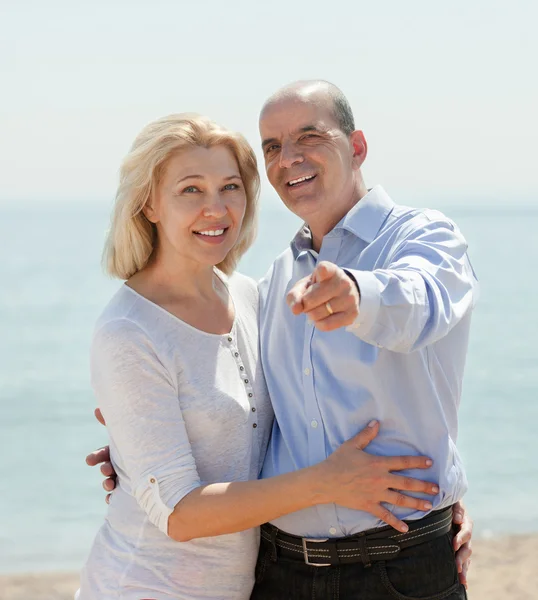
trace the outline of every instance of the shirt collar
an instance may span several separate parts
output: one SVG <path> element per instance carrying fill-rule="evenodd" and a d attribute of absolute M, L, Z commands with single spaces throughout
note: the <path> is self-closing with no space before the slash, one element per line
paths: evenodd
<path fill-rule="evenodd" d="M 295 261 L 301 253 L 306 252 L 314 252 L 312 248 L 312 235 L 310 230 L 307 224 L 303 223 L 299 230 L 296 234 L 291 243 L 291 247 Z"/>
<path fill-rule="evenodd" d="M 394 207 L 394 203 L 382 187 L 378 185 L 371 189 L 343 218 L 334 228 L 347 230 L 367 243 L 371 243 L 375 239 L 388 216 L 392 211 Z"/>
<path fill-rule="evenodd" d="M 371 189 L 341 220 L 327 236 L 340 230 L 347 230 L 368 243 L 374 240 L 386 219 L 394 207 L 394 203 L 382 187 L 378 185 Z M 291 243 L 291 247 L 295 260 L 304 251 L 312 251 L 312 236 L 308 225 L 304 223 L 295 236 Z"/>

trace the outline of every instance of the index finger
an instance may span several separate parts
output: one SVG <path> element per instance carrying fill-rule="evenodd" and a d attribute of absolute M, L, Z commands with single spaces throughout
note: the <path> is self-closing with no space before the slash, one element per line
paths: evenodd
<path fill-rule="evenodd" d="M 311 276 L 308 276 L 295 283 L 288 293 L 286 297 L 286 301 L 288 305 L 291 309 L 294 314 L 297 315 L 303 312 L 303 304 L 302 300 L 304 295 L 311 284 Z"/>
<path fill-rule="evenodd" d="M 87 455 L 86 460 L 87 465 L 91 466 L 95 466 L 104 462 L 110 461 L 110 453 L 108 447 L 103 447 Z"/>
<path fill-rule="evenodd" d="M 334 300 L 339 294 L 339 280 L 333 278 L 314 285 L 309 287 L 304 294 L 303 299 L 304 310 L 308 312 L 324 304 L 328 301 Z"/>

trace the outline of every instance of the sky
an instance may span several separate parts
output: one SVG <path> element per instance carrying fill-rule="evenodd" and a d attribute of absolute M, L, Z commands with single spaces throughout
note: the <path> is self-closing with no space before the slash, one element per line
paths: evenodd
<path fill-rule="evenodd" d="M 367 185 L 381 184 L 396 198 L 435 201 L 439 199 L 475 204 L 532 204 L 537 197 L 538 79 L 536 74 L 538 1 L 454 0 L 450 3 L 437 0 L 344 0 L 320 1 L 270 0 L 122 1 L 0 0 L 0 202 L 107 202 L 114 197 L 119 164 L 139 130 L 152 119 L 175 112 L 191 111 L 207 114 L 224 125 L 242 131 L 260 156 L 257 114 L 265 98 L 281 86 L 296 79 L 323 78 L 341 87 L 354 109 L 357 128 L 364 130 L 370 149 L 364 169 Z M 263 196 L 278 201 L 263 177 Z"/>

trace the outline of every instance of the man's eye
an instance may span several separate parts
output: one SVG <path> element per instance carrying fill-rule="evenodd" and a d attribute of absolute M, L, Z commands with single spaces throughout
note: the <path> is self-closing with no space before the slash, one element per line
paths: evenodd
<path fill-rule="evenodd" d="M 279 148 L 279 145 L 277 144 L 273 144 L 266 147 L 265 152 L 267 154 Z"/>
<path fill-rule="evenodd" d="M 224 186 L 224 190 L 235 190 L 239 189 L 239 185 L 238 185 L 234 183 L 231 183 Z"/>
<path fill-rule="evenodd" d="M 311 134 L 306 134 L 301 137 L 301 140 L 304 140 L 310 138 L 315 138 L 320 137 L 316 134 L 310 133 Z"/>

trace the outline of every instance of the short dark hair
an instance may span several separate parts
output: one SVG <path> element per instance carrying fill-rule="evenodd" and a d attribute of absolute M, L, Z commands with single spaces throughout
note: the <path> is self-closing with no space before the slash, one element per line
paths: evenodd
<path fill-rule="evenodd" d="M 341 91 L 335 86 L 331 86 L 330 91 L 330 95 L 333 101 L 333 105 L 334 115 L 342 132 L 349 136 L 355 129 L 355 125 L 353 113 L 350 105 L 347 99 Z"/>

